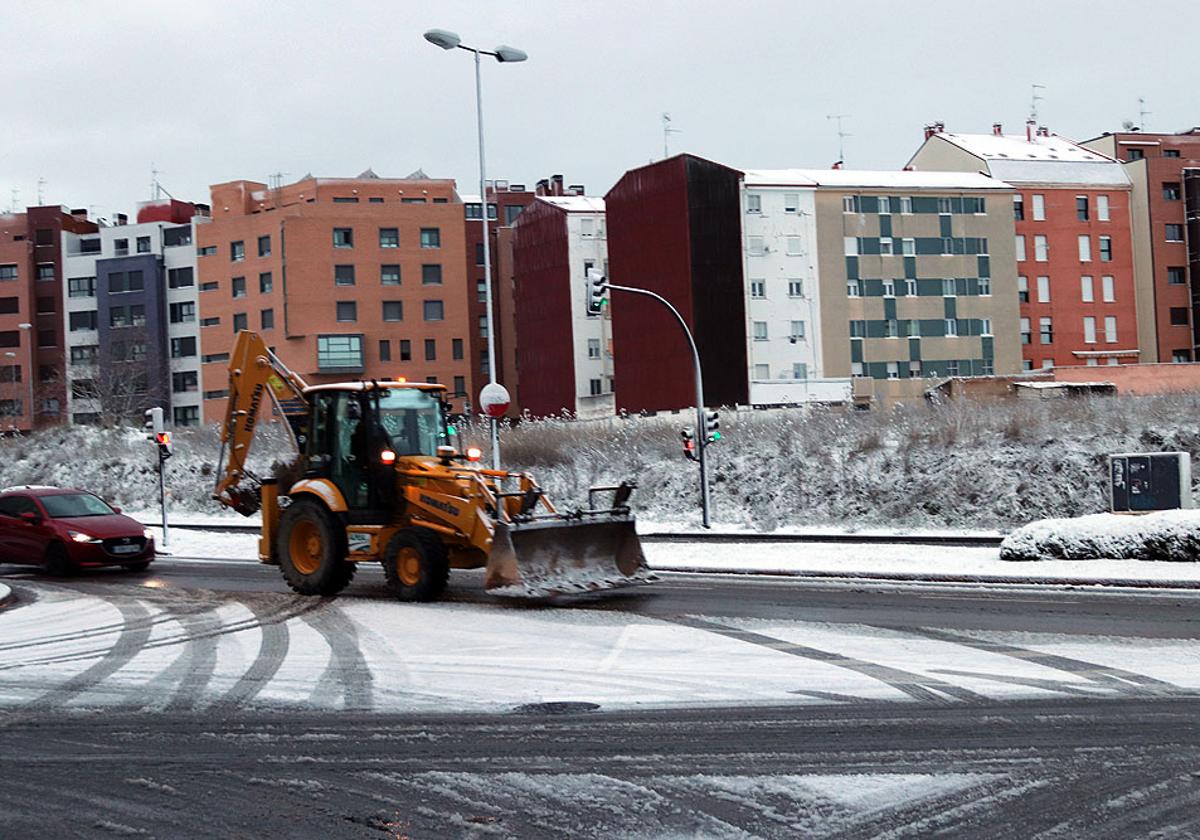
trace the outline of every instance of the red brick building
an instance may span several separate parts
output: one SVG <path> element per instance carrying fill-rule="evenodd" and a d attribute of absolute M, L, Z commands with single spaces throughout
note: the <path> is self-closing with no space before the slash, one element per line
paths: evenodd
<path fill-rule="evenodd" d="M 1029 123 L 1023 135 L 1005 135 L 998 123 L 991 134 L 963 134 L 947 132 L 941 123 L 927 127 L 925 142 L 907 164 L 917 170 L 981 171 L 1016 187 L 1014 218 L 1023 365 L 1025 369 L 1130 363 L 1143 359 L 1138 327 L 1139 297 L 1136 290 L 1131 220 L 1131 185 L 1120 163 L 1109 156 L 1085 147 Z"/>
<path fill-rule="evenodd" d="M 87 212 L 55 206 L 29 207 L 25 213 L 0 215 L 0 429 L 25 431 L 63 421 L 66 403 L 63 307 L 62 232 L 85 233 L 97 231 L 97 225 L 87 219 Z"/>
<path fill-rule="evenodd" d="M 1139 300 L 1143 308 L 1140 325 L 1143 336 L 1143 361 L 1183 362 L 1200 359 L 1200 180 L 1200 127 L 1177 133 L 1153 133 L 1137 131 L 1107 133 L 1083 145 L 1122 161 L 1133 186 L 1134 218 L 1134 248 L 1139 284 Z M 1189 202 L 1193 208 L 1193 228 L 1188 228 L 1187 209 Z"/>

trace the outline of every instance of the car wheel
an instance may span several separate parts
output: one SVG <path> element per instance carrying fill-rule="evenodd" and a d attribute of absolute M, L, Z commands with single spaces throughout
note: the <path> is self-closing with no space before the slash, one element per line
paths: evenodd
<path fill-rule="evenodd" d="M 47 549 L 41 568 L 44 574 L 55 577 L 65 577 L 70 575 L 76 570 L 70 558 L 66 547 L 60 543 L 52 543 Z"/>

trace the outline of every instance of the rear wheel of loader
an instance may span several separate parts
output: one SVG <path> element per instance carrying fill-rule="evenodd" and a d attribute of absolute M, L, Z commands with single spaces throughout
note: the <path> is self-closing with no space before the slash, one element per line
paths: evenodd
<path fill-rule="evenodd" d="M 347 549 L 344 529 L 322 504 L 313 499 L 298 499 L 282 512 L 276 546 L 280 569 L 288 585 L 298 593 L 306 595 L 335 595 L 351 582 L 355 572 L 355 564 L 346 561 Z"/>
<path fill-rule="evenodd" d="M 433 601 L 440 597 L 446 589 L 449 574 L 448 555 L 446 547 L 434 532 L 422 528 L 409 528 L 398 532 L 389 542 L 382 561 L 389 588 L 399 599 L 407 601 Z"/>

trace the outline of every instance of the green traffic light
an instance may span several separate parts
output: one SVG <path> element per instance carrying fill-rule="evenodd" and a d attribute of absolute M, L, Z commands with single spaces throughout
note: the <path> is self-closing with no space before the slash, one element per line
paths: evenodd
<path fill-rule="evenodd" d="M 448 435 L 453 435 L 457 433 L 455 427 L 451 425 L 447 425 L 446 430 Z"/>
<path fill-rule="evenodd" d="M 713 432 L 712 437 L 713 441 L 718 440 L 721 438 L 721 434 L 718 430 L 718 432 Z"/>

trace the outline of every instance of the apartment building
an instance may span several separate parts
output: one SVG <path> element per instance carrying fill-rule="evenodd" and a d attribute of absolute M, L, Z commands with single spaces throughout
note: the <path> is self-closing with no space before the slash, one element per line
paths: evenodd
<path fill-rule="evenodd" d="M 607 274 L 608 264 L 604 199 L 581 196 L 540 196 L 519 215 L 512 236 L 516 360 L 519 379 L 519 401 L 523 410 L 536 416 L 557 416 L 565 413 L 585 420 L 614 414 L 611 326 L 604 307 L 592 308 L 588 272 L 594 270 Z"/>
<path fill-rule="evenodd" d="M 1122 166 L 1112 157 L 1073 142 L 1031 122 L 1020 135 L 1006 135 L 998 122 L 989 134 L 948 133 L 941 122 L 926 127 L 924 141 L 907 166 L 920 171 L 983 172 L 1014 186 L 1013 211 L 1023 369 L 1138 362 L 1143 356 L 1138 314 L 1145 307 L 1136 284 L 1131 226 L 1131 183 Z"/>
<path fill-rule="evenodd" d="M 65 303 L 61 317 L 66 336 L 67 412 L 72 423 L 138 421 L 146 407 L 163 406 L 167 420 L 177 426 L 199 425 L 201 418 L 200 369 L 197 288 L 195 274 L 194 218 L 206 219 L 208 207 L 171 199 L 140 204 L 134 225 L 119 215 L 115 224 L 90 233 L 62 233 Z"/>
<path fill-rule="evenodd" d="M 1200 126 L 1175 133 L 1156 133 L 1133 130 L 1105 134 L 1082 143 L 1086 147 L 1123 162 L 1124 169 L 1132 184 L 1133 248 L 1138 285 L 1139 319 L 1143 361 L 1183 362 L 1200 360 Z"/>
<path fill-rule="evenodd" d="M 62 252 L 61 240 L 63 232 L 84 233 L 97 230 L 96 224 L 88 219 L 86 210 L 71 210 L 57 206 L 28 207 L 26 212 L 0 215 L 0 430 L 24 432 L 63 421 L 66 402 L 63 313 Z"/>
<path fill-rule="evenodd" d="M 389 377 L 445 383 L 458 410 L 463 407 L 473 366 L 468 356 L 473 326 L 470 300 L 477 292 L 468 282 L 463 206 L 452 179 L 434 179 L 418 171 L 405 178 L 382 178 L 369 170 L 354 178 L 304 178 L 292 184 L 273 187 L 258 182 L 241 180 L 212 186 L 212 220 L 196 227 L 204 420 L 218 420 L 226 409 L 228 356 L 237 333 L 245 328 L 259 331 L 285 364 L 313 383 Z"/>

